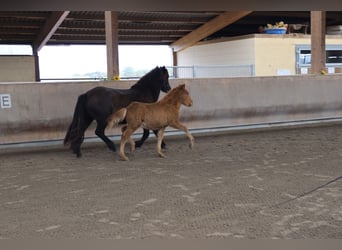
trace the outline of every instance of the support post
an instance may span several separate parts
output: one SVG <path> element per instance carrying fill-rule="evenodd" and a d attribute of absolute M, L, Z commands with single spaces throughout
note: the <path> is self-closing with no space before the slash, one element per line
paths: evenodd
<path fill-rule="evenodd" d="M 105 25 L 106 37 L 107 59 L 107 78 L 111 80 L 116 78 L 119 77 L 119 67 L 118 58 L 119 60 L 118 51 L 118 16 L 117 12 L 111 11 L 105 11 Z"/>
<path fill-rule="evenodd" d="M 325 47 L 325 33 L 326 29 L 325 25 L 326 21 L 326 15 L 325 11 L 311 11 L 311 73 L 314 74 L 321 74 L 324 69 L 325 71 L 326 56 Z"/>
<path fill-rule="evenodd" d="M 34 59 L 35 75 L 35 81 L 39 82 L 40 80 L 40 74 L 39 59 L 38 52 L 33 46 L 33 55 Z"/>
<path fill-rule="evenodd" d="M 178 57 L 177 52 L 175 52 L 172 48 L 173 63 L 173 74 L 174 78 L 178 78 L 178 68 L 177 70 L 178 62 Z"/>

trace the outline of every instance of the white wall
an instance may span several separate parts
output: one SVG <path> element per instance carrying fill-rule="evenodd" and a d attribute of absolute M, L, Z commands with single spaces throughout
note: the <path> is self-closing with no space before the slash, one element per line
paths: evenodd
<path fill-rule="evenodd" d="M 177 53 L 178 59 L 178 66 L 207 65 L 205 66 L 224 65 L 232 65 L 251 64 L 255 65 L 255 76 L 272 76 L 277 75 L 280 71 L 287 72 L 291 75 L 295 75 L 296 59 L 296 54 L 295 49 L 296 45 L 311 43 L 311 36 L 299 34 L 281 35 L 255 34 L 232 38 L 219 39 L 200 43 Z M 337 44 L 342 44 L 342 36 L 332 35 L 326 35 L 326 44 L 332 45 Z"/>
<path fill-rule="evenodd" d="M 226 40 L 228 39 L 215 40 L 215 43 L 209 42 L 203 42 L 191 47 L 177 53 L 177 60 L 179 66 L 207 65 L 215 65 L 248 64 L 254 64 L 254 55 L 255 51 L 254 40 L 253 38 L 247 38 L 245 39 L 240 39 L 236 40 L 232 39 Z"/>

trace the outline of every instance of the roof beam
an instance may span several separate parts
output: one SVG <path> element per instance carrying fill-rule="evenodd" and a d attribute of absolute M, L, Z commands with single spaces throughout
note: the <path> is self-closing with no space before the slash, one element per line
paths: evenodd
<path fill-rule="evenodd" d="M 46 21 L 40 32 L 33 43 L 33 47 L 34 51 L 39 51 L 48 41 L 62 23 L 67 16 L 70 12 L 71 11 L 54 11 Z"/>
<path fill-rule="evenodd" d="M 229 11 L 221 14 L 211 20 L 185 36 L 176 41 L 170 45 L 174 52 L 177 52 L 185 49 L 197 43 L 197 42 L 219 30 L 235 22 L 245 16 L 251 13 L 253 11 Z"/>

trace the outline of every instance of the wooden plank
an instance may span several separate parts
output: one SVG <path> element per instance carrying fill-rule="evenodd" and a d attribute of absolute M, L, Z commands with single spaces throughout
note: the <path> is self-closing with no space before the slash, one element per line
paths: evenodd
<path fill-rule="evenodd" d="M 326 20 L 326 15 L 325 11 L 311 11 L 311 73 L 314 74 L 320 74 L 322 70 L 325 70 L 326 55 L 325 48 L 325 36 L 326 30 L 325 26 Z"/>
<path fill-rule="evenodd" d="M 176 41 L 170 45 L 174 52 L 177 52 L 185 49 L 197 43 L 197 42 L 219 30 L 235 22 L 245 16 L 251 13 L 251 11 L 229 11 L 223 13 L 191 32 L 185 36 Z"/>
<path fill-rule="evenodd" d="M 107 78 L 109 79 L 113 79 L 118 76 L 119 76 L 118 43 L 118 13 L 113 11 L 105 11 L 105 27 L 106 37 L 107 59 Z"/>
<path fill-rule="evenodd" d="M 71 11 L 54 11 L 48 19 L 42 28 L 40 33 L 37 36 L 33 44 L 33 50 L 38 52 L 48 41 L 62 23 L 67 16 L 70 12 Z"/>

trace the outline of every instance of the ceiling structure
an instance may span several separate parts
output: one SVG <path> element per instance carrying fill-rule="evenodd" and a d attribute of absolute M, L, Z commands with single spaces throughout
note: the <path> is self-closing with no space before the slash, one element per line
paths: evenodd
<path fill-rule="evenodd" d="M 38 51 L 43 45 L 78 44 L 105 44 L 105 15 L 103 11 L 10 11 L 8 12 L 0 12 L 0 44 L 28 44 L 34 46 Z M 186 11 L 182 12 L 168 11 L 154 12 L 120 11 L 118 14 L 118 44 L 123 45 L 132 44 L 136 45 L 141 44 L 148 45 L 152 44 L 157 45 L 171 45 L 179 41 L 184 37 L 224 14 L 224 12 L 216 11 Z M 298 11 L 294 12 L 282 11 L 255 11 L 241 14 L 236 20 L 232 20 L 222 27 L 215 26 L 219 28 L 209 30 L 200 40 L 208 40 L 223 37 L 229 37 L 249 34 L 254 33 L 258 33 L 258 27 L 271 23 L 282 21 L 289 24 L 310 24 L 310 11 Z M 326 11 L 326 25 L 342 25 L 342 12 Z"/>

